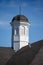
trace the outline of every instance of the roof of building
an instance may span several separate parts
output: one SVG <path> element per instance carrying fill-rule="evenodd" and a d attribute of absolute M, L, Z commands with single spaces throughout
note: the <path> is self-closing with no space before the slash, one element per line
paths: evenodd
<path fill-rule="evenodd" d="M 28 22 L 28 20 L 26 16 L 22 15 L 17 15 L 13 17 L 12 22 L 15 20 L 20 21 L 20 20 L 24 22 Z"/>
<path fill-rule="evenodd" d="M 8 47 L 0 47 L 0 65 L 5 65 L 6 63 L 6 61 L 7 63 L 10 58 L 11 58 L 13 54 L 15 54 L 14 50 Z"/>
<path fill-rule="evenodd" d="M 31 48 L 28 46 L 26 46 L 21 49 L 15 53 L 13 49 L 4 47 L 0 47 L 0 65 L 43 65 L 43 40 L 36 42 L 32 44 L 31 43 Z"/>

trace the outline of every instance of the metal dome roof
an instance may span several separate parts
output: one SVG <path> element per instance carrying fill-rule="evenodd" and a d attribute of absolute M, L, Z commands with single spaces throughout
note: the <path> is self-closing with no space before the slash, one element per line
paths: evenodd
<path fill-rule="evenodd" d="M 26 16 L 22 15 L 15 15 L 17 16 L 13 17 L 12 22 L 15 20 L 20 21 L 20 20 L 23 21 L 28 22 L 28 20 Z"/>

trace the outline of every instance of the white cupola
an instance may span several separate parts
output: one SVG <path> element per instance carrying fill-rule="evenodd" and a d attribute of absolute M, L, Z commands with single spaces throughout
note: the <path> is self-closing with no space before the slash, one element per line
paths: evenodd
<path fill-rule="evenodd" d="M 18 15 L 14 17 L 13 18 L 11 22 L 12 30 L 12 48 L 16 51 L 17 51 L 23 47 L 27 45 L 28 45 L 29 41 L 29 26 L 30 24 L 27 18 L 28 17 L 26 17 L 23 15 Z"/>

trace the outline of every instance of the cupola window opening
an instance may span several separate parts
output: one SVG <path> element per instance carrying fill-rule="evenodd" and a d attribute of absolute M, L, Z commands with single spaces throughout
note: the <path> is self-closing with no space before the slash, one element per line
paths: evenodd
<path fill-rule="evenodd" d="M 14 33 L 15 35 L 19 35 L 19 28 L 17 27 L 15 27 Z"/>
<path fill-rule="evenodd" d="M 21 31 L 21 35 L 25 35 L 25 27 L 23 26 L 21 26 L 20 33 Z"/>
<path fill-rule="evenodd" d="M 25 35 L 28 36 L 28 28 L 26 28 L 25 31 Z"/>
<path fill-rule="evenodd" d="M 14 34 L 16 35 L 16 30 L 15 28 Z"/>
<path fill-rule="evenodd" d="M 25 35 L 25 27 L 23 25 L 23 35 Z"/>
<path fill-rule="evenodd" d="M 25 26 L 24 28 L 24 36 L 25 34 Z"/>

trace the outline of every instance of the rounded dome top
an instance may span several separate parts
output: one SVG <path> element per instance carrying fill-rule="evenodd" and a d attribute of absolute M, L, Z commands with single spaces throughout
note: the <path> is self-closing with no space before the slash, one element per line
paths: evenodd
<path fill-rule="evenodd" d="M 28 22 L 28 20 L 26 16 L 22 15 L 15 15 L 17 16 L 13 17 L 12 22 L 15 20 L 20 21 L 20 20 L 23 21 Z"/>

